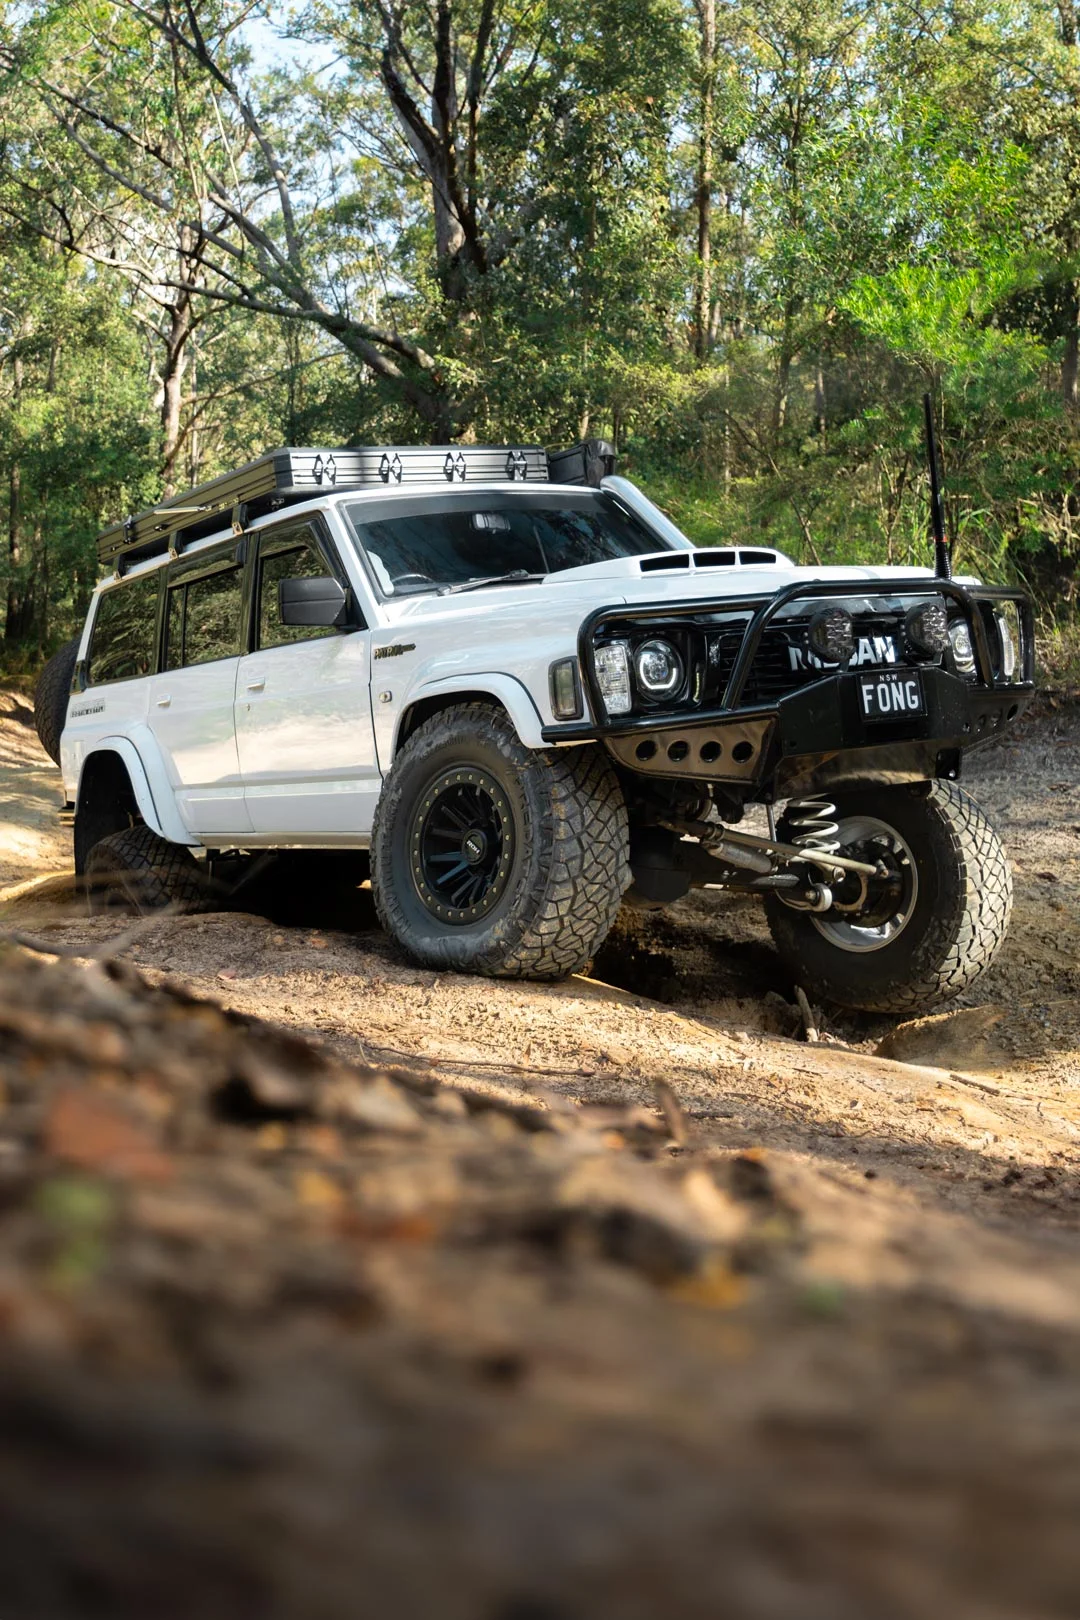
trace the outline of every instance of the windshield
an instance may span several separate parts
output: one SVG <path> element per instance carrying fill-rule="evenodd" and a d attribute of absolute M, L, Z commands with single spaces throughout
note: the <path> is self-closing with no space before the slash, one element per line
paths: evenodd
<path fill-rule="evenodd" d="M 584 491 L 580 494 L 477 492 L 473 494 L 407 497 L 390 502 L 353 503 L 345 508 L 361 549 L 383 594 L 396 597 L 515 576 L 507 582 L 525 584 L 547 575 L 583 565 L 673 549 L 669 543 L 604 492 Z"/>

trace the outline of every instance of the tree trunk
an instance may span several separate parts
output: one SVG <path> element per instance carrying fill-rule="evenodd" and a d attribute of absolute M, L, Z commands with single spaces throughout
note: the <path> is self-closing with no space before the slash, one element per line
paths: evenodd
<path fill-rule="evenodd" d="M 25 555 L 22 540 L 22 476 L 16 435 L 16 445 L 9 475 L 8 548 L 9 575 L 6 596 L 6 610 L 4 640 L 9 649 L 24 643 L 32 626 L 32 600 L 30 587 L 24 576 Z M 22 360 L 16 355 L 13 362 L 13 407 L 17 417 L 23 379 Z"/>
<path fill-rule="evenodd" d="M 819 360 L 816 368 L 814 393 L 815 401 L 815 429 L 823 444 L 826 436 L 826 400 L 825 383 L 822 365 Z"/>
<path fill-rule="evenodd" d="M 774 450 L 778 448 L 780 437 L 786 424 L 790 387 L 790 375 L 793 358 L 794 310 L 793 302 L 789 301 L 785 306 L 782 335 L 779 350 L 773 408 L 772 434 Z"/>
<path fill-rule="evenodd" d="M 201 457 L 199 418 L 193 413 L 186 444 L 187 453 L 186 462 L 187 481 L 189 489 L 198 486 Z M 193 350 L 189 356 L 189 370 L 191 382 L 191 393 L 194 398 L 197 394 L 197 355 Z"/>
<path fill-rule="evenodd" d="M 713 180 L 713 126 L 715 98 L 716 52 L 716 17 L 715 0 L 697 0 L 700 34 L 700 73 L 698 151 L 696 196 L 698 261 L 695 294 L 694 346 L 697 358 L 704 362 L 709 352 L 711 332 L 711 223 Z"/>
<path fill-rule="evenodd" d="M 161 423 L 162 433 L 161 465 L 163 498 L 176 494 L 177 463 L 181 446 L 182 428 L 183 384 L 187 366 L 186 345 L 192 329 L 191 295 L 180 291 L 169 312 L 169 327 L 166 337 L 162 387 Z"/>
<path fill-rule="evenodd" d="M 192 292 L 178 289 L 169 310 L 169 323 L 165 341 L 165 359 L 162 375 L 161 427 L 162 431 L 161 468 L 163 498 L 176 494 L 178 468 L 183 440 L 183 386 L 188 367 L 188 347 L 195 325 Z M 196 282 L 202 269 L 196 238 L 188 226 L 181 225 L 178 230 L 178 280 L 190 286 Z"/>
<path fill-rule="evenodd" d="M 1078 373 L 1080 369 L 1080 284 L 1075 279 L 1070 282 L 1067 290 L 1065 347 L 1062 361 L 1061 378 L 1062 396 L 1066 407 L 1075 407 L 1078 402 Z M 1058 0 L 1058 8 L 1061 42 L 1068 50 L 1075 51 L 1078 39 L 1077 14 L 1073 0 Z M 1078 234 L 1074 224 L 1070 224 L 1063 243 L 1069 259 L 1075 259 L 1078 245 Z M 1073 105 L 1077 107 L 1077 95 L 1073 93 Z"/>
<path fill-rule="evenodd" d="M 1061 371 L 1061 387 L 1064 403 L 1069 407 L 1075 407 L 1078 402 L 1078 375 L 1080 371 L 1080 299 L 1077 294 L 1077 283 L 1073 282 L 1071 286 L 1067 308 L 1068 320 Z"/>

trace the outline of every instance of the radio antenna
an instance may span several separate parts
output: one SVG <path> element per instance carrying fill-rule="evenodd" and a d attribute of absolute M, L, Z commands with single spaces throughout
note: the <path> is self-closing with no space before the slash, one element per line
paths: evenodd
<path fill-rule="evenodd" d="M 923 397 L 926 443 L 930 482 L 930 516 L 935 556 L 935 576 L 941 579 L 951 579 L 951 548 L 946 536 L 940 467 L 931 393 L 927 391 Z"/>

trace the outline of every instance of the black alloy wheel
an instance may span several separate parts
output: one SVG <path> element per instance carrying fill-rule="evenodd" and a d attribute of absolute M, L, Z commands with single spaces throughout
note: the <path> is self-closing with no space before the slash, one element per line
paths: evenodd
<path fill-rule="evenodd" d="M 375 906 L 384 928 L 412 959 L 438 969 L 544 980 L 582 971 L 609 932 L 630 879 L 628 821 L 621 788 L 605 752 L 593 744 L 544 752 L 525 747 L 506 712 L 493 703 L 462 701 L 421 723 L 398 751 L 380 796 L 372 835 L 371 878 Z"/>
<path fill-rule="evenodd" d="M 466 925 L 482 919 L 496 904 L 505 890 L 513 862 L 514 846 L 513 818 L 504 792 L 491 774 L 477 767 L 447 770 L 434 781 L 415 812 L 410 838 L 411 870 L 417 893 L 434 918 L 448 925 Z"/>

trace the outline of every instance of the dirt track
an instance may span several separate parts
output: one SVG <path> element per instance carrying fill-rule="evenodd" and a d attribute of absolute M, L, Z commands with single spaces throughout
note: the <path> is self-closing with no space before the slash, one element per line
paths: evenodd
<path fill-rule="evenodd" d="M 596 965 L 597 980 L 542 987 L 433 974 L 405 964 L 375 927 L 366 890 L 276 900 L 277 916 L 226 913 L 168 920 L 140 936 L 126 954 L 154 982 L 164 979 L 311 1037 L 333 1055 L 382 1065 L 402 1061 L 437 1085 L 571 1117 L 637 1102 L 656 1120 L 656 1081 L 668 1081 L 686 1117 L 686 1136 L 643 1154 L 674 1171 L 691 1203 L 703 1196 L 695 1174 L 767 1177 L 760 1192 L 741 1190 L 762 1223 L 752 1254 L 673 1285 L 682 1314 L 663 1314 L 605 1272 L 571 1284 L 532 1280 L 520 1260 L 457 1259 L 449 1273 L 425 1259 L 414 1217 L 446 1178 L 410 1163 L 408 1144 L 354 1181 L 361 1204 L 375 1186 L 396 1210 L 393 1282 L 386 1252 L 379 1286 L 396 1331 L 458 1357 L 477 1343 L 507 1345 L 546 1368 L 540 1409 L 524 1404 L 497 1443 L 568 1469 L 594 1444 L 596 1502 L 572 1510 L 605 1522 L 611 1559 L 639 1533 L 615 1456 L 635 1433 L 654 1483 L 670 1467 L 683 1575 L 663 1574 L 673 1615 L 719 1612 L 692 1565 L 714 1543 L 694 1540 L 694 1478 L 750 1494 L 716 1546 L 762 1542 L 731 1615 L 860 1620 L 867 1615 L 1026 1620 L 1080 1609 L 1080 1562 L 1073 1529 L 1080 1504 L 1080 1439 L 1073 1372 L 1080 1361 L 1080 723 L 1074 712 L 1049 712 L 984 762 L 968 784 L 1001 824 L 1017 865 L 1017 919 L 999 966 L 944 1021 L 898 1030 L 888 1020 L 833 1020 L 819 1045 L 801 1039 L 786 983 L 754 908 L 699 894 L 658 918 L 626 921 Z M 325 1200 L 325 1175 L 360 1175 L 350 1147 L 274 1123 L 244 1148 L 195 1134 L 191 1174 L 205 1194 L 214 1173 L 239 1211 L 255 1185 L 248 1159 L 289 1147 L 291 1165 L 320 1164 L 308 1189 Z M 98 949 L 118 927 L 24 895 L 3 920 L 69 949 Z M 460 1610 L 497 1619 L 661 1612 L 627 1595 L 622 1603 Z M 569 1524 L 554 1514 L 552 1581 L 574 1562 Z M 202 1277 L 212 1278 L 229 1218 L 207 1219 Z M 632 1171 L 634 1133 L 611 1127 L 603 1151 Z M 387 1397 L 403 1411 L 416 1396 L 408 1381 Z M 21 762 L 34 753 L 23 728 L 11 745 Z M 1028 1563 L 1013 1536 L 1041 1537 Z M 109 1090 L 120 1084 L 109 1068 L 89 1078 Z M 134 1088 L 149 1095 L 152 1079 L 134 1066 Z M 244 1275 L 263 1265 L 253 1237 Z M 874 1055 L 883 1040 L 907 1063 Z"/>
<path fill-rule="evenodd" d="M 56 815 L 62 801 L 58 774 L 39 746 L 32 725 L 32 710 L 28 699 L 0 689 L 0 889 L 43 874 L 60 870 L 70 858 L 70 837 L 59 826 Z"/>
<path fill-rule="evenodd" d="M 712 1140 L 730 1145 L 771 1145 L 860 1177 L 868 1168 L 934 1206 L 988 1219 L 1080 1228 L 1080 1092 L 1080 714 L 1049 710 L 978 763 L 967 784 L 1000 825 L 1015 863 L 1016 902 L 1011 935 L 997 967 L 939 1023 L 894 1034 L 895 1020 L 825 1015 L 826 1036 L 844 1044 L 811 1046 L 803 1042 L 788 980 L 773 953 L 758 905 L 701 891 L 665 913 L 625 915 L 594 968 L 596 979 L 548 986 L 480 980 L 416 969 L 402 959 L 377 928 L 369 895 L 330 866 L 324 886 L 308 878 L 288 896 L 259 897 L 275 916 L 220 913 L 165 922 L 134 944 L 129 959 L 242 1010 L 303 1031 L 345 1055 L 428 1059 L 463 1085 L 527 1093 L 548 1090 L 579 1100 L 649 1098 L 654 1078 L 667 1078 Z M 48 820 L 50 771 L 21 716 L 0 720 L 0 797 L 13 821 L 25 803 L 23 828 L 0 825 L 0 855 L 18 877 L 53 868 L 64 838 Z M 65 921 L 66 908 L 27 899 L 15 907 L 20 926 L 42 926 L 61 943 L 101 944 L 117 926 L 105 919 Z M 871 1057 L 885 1037 L 899 1057 L 947 1072 L 925 1076 Z"/>

